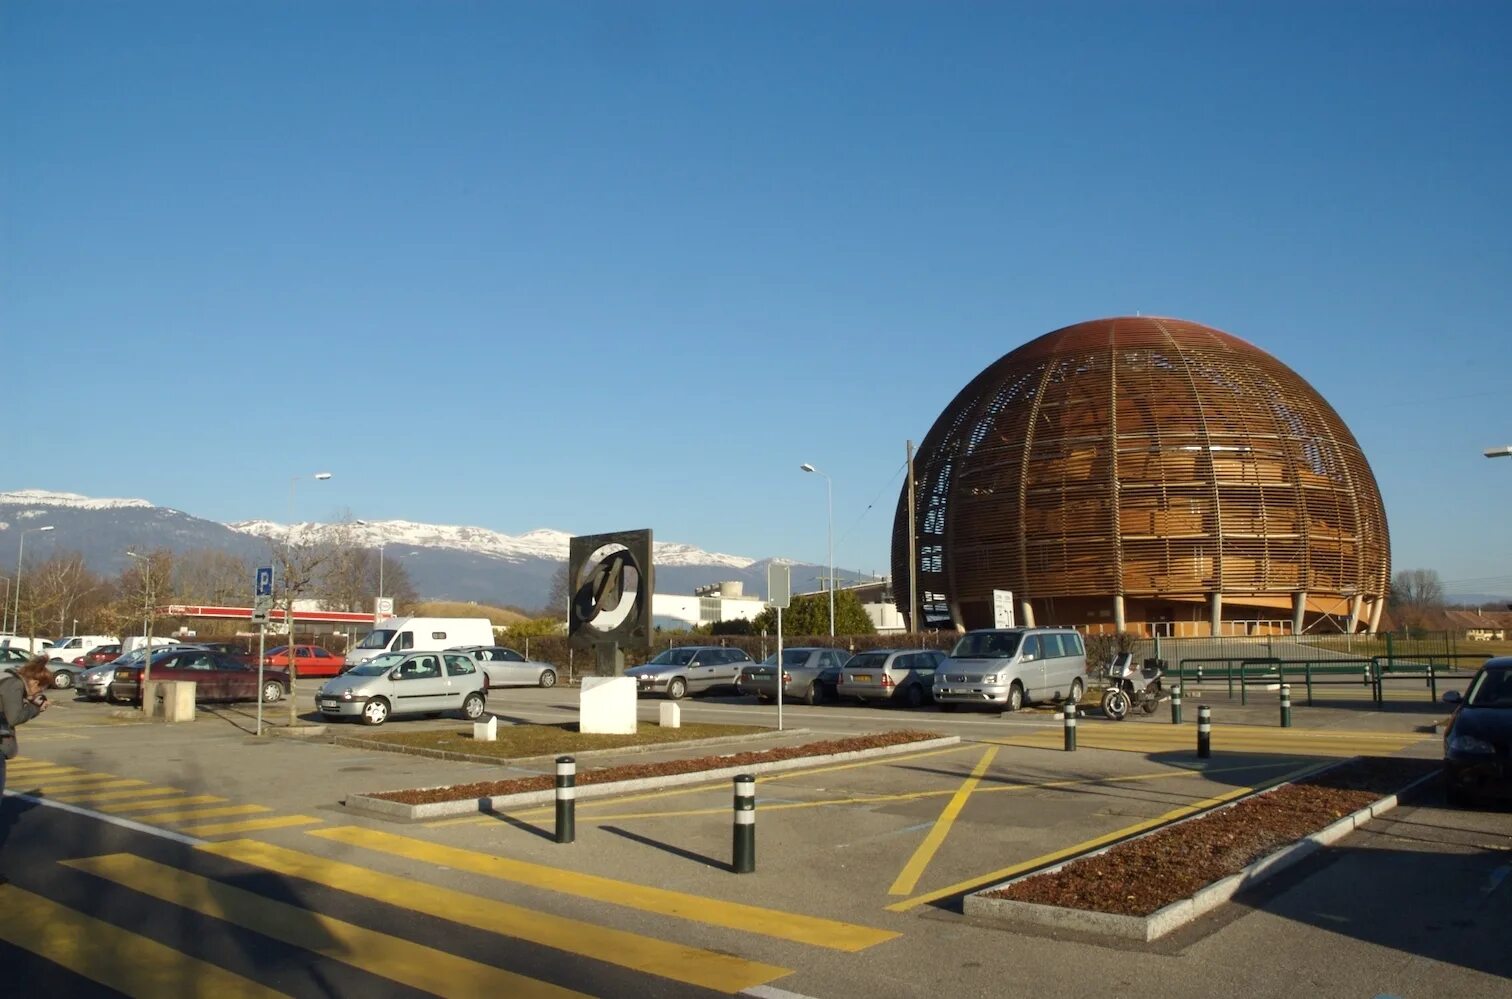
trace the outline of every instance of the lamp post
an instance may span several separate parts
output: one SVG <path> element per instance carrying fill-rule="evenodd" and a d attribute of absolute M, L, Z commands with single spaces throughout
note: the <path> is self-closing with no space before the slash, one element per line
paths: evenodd
<path fill-rule="evenodd" d="M 143 670 L 139 692 L 142 698 L 142 711 L 149 712 L 149 703 L 147 697 L 147 683 L 150 677 L 150 662 L 152 653 L 151 606 L 152 602 L 151 581 L 151 562 L 149 557 L 128 550 L 125 555 L 142 562 L 144 606 L 144 621 Z"/>
<path fill-rule="evenodd" d="M 829 613 L 830 635 L 832 639 L 835 635 L 835 585 L 833 543 L 833 519 L 832 480 L 828 475 L 809 463 L 803 463 L 800 467 L 803 472 L 818 474 L 825 479 L 827 492 L 827 524 L 829 583 Z"/>
<path fill-rule="evenodd" d="M 11 634 L 6 626 L 9 622 L 11 581 L 8 577 L 3 580 L 5 589 L 0 596 L 0 634 Z"/>
<path fill-rule="evenodd" d="M 41 533 L 55 530 L 54 526 L 48 525 L 39 527 L 22 530 L 19 535 L 17 568 L 14 586 L 14 610 L 12 616 L 12 631 L 18 634 L 20 630 L 19 617 L 19 609 L 25 536 L 29 533 Z M 34 639 L 34 635 L 29 637 Z"/>
<path fill-rule="evenodd" d="M 289 515 L 289 527 L 286 537 L 284 571 L 284 579 L 286 603 L 285 612 L 285 622 L 288 637 L 287 645 L 289 664 L 289 724 L 292 728 L 297 723 L 297 696 L 295 685 L 298 676 L 293 607 L 294 597 L 290 584 L 290 571 L 292 567 L 292 542 L 295 526 L 295 501 L 297 484 L 303 478 L 312 478 L 317 481 L 328 481 L 333 477 L 331 472 L 317 472 L 310 476 L 300 475 L 292 476 L 290 482 Z M 261 704 L 262 691 L 258 690 L 258 697 Z"/>
<path fill-rule="evenodd" d="M 383 561 L 386 542 L 380 538 L 378 542 L 379 564 L 378 588 L 377 597 L 380 602 L 384 595 L 384 566 Z M 361 527 L 377 526 L 360 519 L 354 522 Z M 377 619 L 377 610 L 375 605 L 375 623 Z"/>

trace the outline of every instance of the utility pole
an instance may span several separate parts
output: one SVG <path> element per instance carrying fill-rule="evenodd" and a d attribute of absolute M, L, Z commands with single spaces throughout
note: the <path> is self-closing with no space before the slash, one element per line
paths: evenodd
<path fill-rule="evenodd" d="M 906 445 L 908 533 L 908 564 L 909 606 L 908 623 L 911 634 L 919 632 L 919 606 L 917 590 L 917 574 L 918 556 L 916 546 L 916 489 L 914 473 L 914 454 L 912 440 L 907 440 Z"/>

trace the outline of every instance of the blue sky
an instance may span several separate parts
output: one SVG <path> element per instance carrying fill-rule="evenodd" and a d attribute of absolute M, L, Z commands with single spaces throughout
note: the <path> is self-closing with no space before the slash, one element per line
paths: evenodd
<path fill-rule="evenodd" d="M 7 0 L 0 20 L 0 333 L 10 389 L 0 486 L 143 498 L 213 519 L 288 518 L 291 476 L 331 470 L 297 491 L 299 519 L 353 516 L 582 533 L 651 526 L 660 538 L 753 557 L 826 558 L 825 484 L 797 467 L 810 461 L 833 477 L 836 562 L 884 573 L 906 439 L 920 440 L 956 390 L 995 359 L 1037 335 L 1085 319 L 1139 311 L 1202 321 L 1248 339 L 1297 370 L 1334 404 L 1361 442 L 1386 496 L 1396 568 L 1435 567 L 1458 592 L 1512 592 L 1512 536 L 1505 530 L 1512 461 L 1485 461 L 1483 448 L 1512 442 L 1505 402 L 1512 307 L 1512 8 L 1504 3 L 378 3 L 101 3 Z"/>

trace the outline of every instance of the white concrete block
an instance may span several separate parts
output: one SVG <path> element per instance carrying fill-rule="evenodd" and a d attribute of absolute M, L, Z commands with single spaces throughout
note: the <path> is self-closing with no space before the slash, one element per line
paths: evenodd
<path fill-rule="evenodd" d="M 497 741 L 497 716 L 490 716 L 486 722 L 474 722 L 473 731 L 473 737 L 475 741 Z"/>
<path fill-rule="evenodd" d="M 605 734 L 634 734 L 637 730 L 636 708 L 637 700 L 637 687 L 634 677 L 584 677 L 580 689 L 580 731 L 584 733 Z"/>
<path fill-rule="evenodd" d="M 663 702 L 659 709 L 659 723 L 661 728 L 680 728 L 680 705 L 674 702 Z"/>

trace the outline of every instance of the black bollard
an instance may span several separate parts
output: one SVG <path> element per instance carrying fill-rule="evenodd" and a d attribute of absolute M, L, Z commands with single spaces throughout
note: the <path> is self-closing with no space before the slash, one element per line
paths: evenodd
<path fill-rule="evenodd" d="M 738 873 L 749 873 L 755 871 L 755 806 L 754 777 L 750 775 L 739 775 L 734 778 L 733 847 L 733 872 Z"/>
<path fill-rule="evenodd" d="M 1077 747 L 1077 718 L 1078 706 L 1076 702 L 1067 699 L 1064 705 L 1063 713 L 1064 719 L 1064 751 L 1075 751 Z"/>
<path fill-rule="evenodd" d="M 1202 758 L 1209 758 L 1211 754 L 1211 708 L 1206 705 L 1200 705 L 1198 711 L 1197 740 L 1197 757 Z"/>
<path fill-rule="evenodd" d="M 557 757 L 557 765 L 555 789 L 556 822 L 555 841 L 560 844 L 569 844 L 575 840 L 575 759 L 570 756 Z"/>
<path fill-rule="evenodd" d="M 1182 720 L 1182 688 L 1179 683 L 1172 688 L 1171 703 L 1171 720 L 1172 724 L 1181 724 Z"/>
<path fill-rule="evenodd" d="M 1281 727 L 1287 728 L 1292 727 L 1291 708 L 1290 689 L 1289 684 L 1282 684 L 1280 687 L 1280 721 Z"/>

